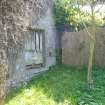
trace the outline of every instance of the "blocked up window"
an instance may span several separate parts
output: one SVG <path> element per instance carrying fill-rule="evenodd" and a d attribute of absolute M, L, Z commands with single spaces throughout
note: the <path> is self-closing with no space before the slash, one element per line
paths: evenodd
<path fill-rule="evenodd" d="M 29 68 L 34 68 L 44 66 L 45 62 L 45 37 L 44 30 L 38 29 L 30 29 L 30 36 L 29 34 L 26 40 L 25 49 L 25 55 L 26 67 Z"/>

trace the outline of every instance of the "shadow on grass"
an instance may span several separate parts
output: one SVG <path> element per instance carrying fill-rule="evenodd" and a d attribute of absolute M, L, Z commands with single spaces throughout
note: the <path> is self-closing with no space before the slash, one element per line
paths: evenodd
<path fill-rule="evenodd" d="M 6 101 L 7 103 L 15 97 L 21 93 L 24 92 L 25 89 L 29 89 L 34 88 L 32 89 L 37 89 L 37 91 L 42 91 L 45 96 L 49 99 L 49 98 L 53 100 L 55 101 L 53 102 L 59 103 L 57 104 L 65 102 L 66 99 L 68 102 L 68 104 L 66 105 L 77 105 L 77 103 L 83 103 L 83 104 L 80 105 L 84 105 L 84 103 L 92 103 L 96 103 L 100 102 L 100 98 L 96 95 L 104 95 L 104 93 L 100 93 L 100 92 L 105 90 L 105 89 L 101 90 L 97 90 L 97 88 L 91 92 L 87 92 L 85 89 L 86 73 L 86 68 L 80 68 L 78 69 L 74 67 L 69 67 L 62 65 L 58 66 L 56 66 L 50 69 L 49 71 L 39 75 L 39 76 L 32 78 L 32 80 L 27 84 L 29 85 L 24 86 L 24 85 L 20 88 L 12 91 L 8 96 Z M 94 75 L 96 75 L 99 73 L 95 72 Z M 30 105 L 32 104 L 28 104 L 26 105 Z M 96 85 L 99 86 L 99 84 Z M 93 104 L 88 104 L 91 105 Z M 102 85 L 101 83 L 100 85 Z M 43 105 L 45 105 L 44 103 Z M 53 105 L 52 103 L 51 105 Z M 96 79 L 97 81 L 97 78 Z M 95 92 L 97 93 L 94 93 Z"/>

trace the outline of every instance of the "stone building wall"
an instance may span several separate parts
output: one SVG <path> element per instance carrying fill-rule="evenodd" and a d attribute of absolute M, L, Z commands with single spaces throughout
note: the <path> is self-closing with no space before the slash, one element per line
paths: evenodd
<path fill-rule="evenodd" d="M 89 43 L 88 44 L 89 40 L 89 37 L 86 31 L 87 30 L 82 30 L 78 32 L 65 32 L 62 38 L 62 62 L 65 64 L 75 66 L 87 66 L 88 64 L 88 53 L 89 45 L 88 47 Z M 96 40 L 95 49 L 93 62 L 94 64 L 95 65 L 103 67 L 105 66 L 105 28 L 97 28 L 96 31 Z M 89 31 L 91 32 L 90 28 Z"/>
<path fill-rule="evenodd" d="M 40 20 L 36 22 L 36 20 L 35 22 L 33 17 L 33 21 L 31 27 L 35 29 L 41 29 L 45 31 L 45 65 L 46 66 L 42 67 L 39 68 L 26 70 L 24 60 L 24 50 L 21 52 L 19 54 L 17 59 L 18 59 L 16 63 L 15 62 L 15 67 L 14 69 L 13 65 L 9 65 L 12 67 L 13 67 L 10 71 L 10 75 L 11 79 L 10 77 L 7 82 L 8 86 L 15 86 L 19 83 L 21 82 L 30 80 L 31 78 L 32 77 L 40 72 L 44 71 L 49 69 L 49 67 L 55 65 L 56 63 L 55 45 L 56 32 L 54 24 L 52 9 L 51 8 L 47 10 L 49 11 L 46 11 L 45 17 L 44 15 Z M 19 66 L 17 69 L 17 65 Z"/>

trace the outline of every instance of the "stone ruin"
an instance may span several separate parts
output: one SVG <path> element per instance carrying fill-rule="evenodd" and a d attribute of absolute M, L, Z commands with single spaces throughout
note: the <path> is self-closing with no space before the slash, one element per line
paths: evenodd
<path fill-rule="evenodd" d="M 25 81 L 29 80 L 31 77 L 40 72 L 46 70 L 48 70 L 48 68 L 56 63 L 55 58 L 55 30 L 53 17 L 52 8 L 53 4 L 53 0 L 0 0 L 0 101 L 5 95 L 6 91 L 6 87 L 15 86 L 19 83 Z"/>

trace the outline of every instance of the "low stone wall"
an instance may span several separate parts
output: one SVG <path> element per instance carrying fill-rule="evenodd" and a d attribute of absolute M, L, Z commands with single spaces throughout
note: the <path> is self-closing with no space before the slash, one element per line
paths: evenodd
<path fill-rule="evenodd" d="M 65 64 L 75 66 L 87 66 L 88 64 L 88 57 L 89 41 L 89 37 L 85 29 L 83 30 L 82 30 L 78 32 L 64 32 L 64 34 L 62 38 L 62 62 Z M 96 31 L 96 42 L 95 47 L 94 58 L 93 63 L 94 61 L 94 65 L 101 66 L 105 66 L 105 28 L 97 28 Z M 89 29 L 89 32 L 91 32 L 91 29 Z"/>

